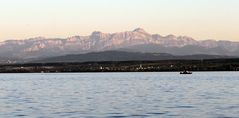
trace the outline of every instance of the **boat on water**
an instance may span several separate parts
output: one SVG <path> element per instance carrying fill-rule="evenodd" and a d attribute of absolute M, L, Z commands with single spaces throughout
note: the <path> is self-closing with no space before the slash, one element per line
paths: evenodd
<path fill-rule="evenodd" d="M 188 71 L 185 70 L 185 71 L 180 72 L 180 74 L 192 74 L 192 72 Z"/>

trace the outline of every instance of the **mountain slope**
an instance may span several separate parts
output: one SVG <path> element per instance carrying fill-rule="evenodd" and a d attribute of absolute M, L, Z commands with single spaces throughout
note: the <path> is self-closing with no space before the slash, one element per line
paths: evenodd
<path fill-rule="evenodd" d="M 37 63 L 47 63 L 66 62 L 92 62 L 111 61 L 145 61 L 164 60 L 172 60 L 179 59 L 194 60 L 209 59 L 228 58 L 235 58 L 233 57 L 226 56 L 212 55 L 191 55 L 179 56 L 175 56 L 170 54 L 162 53 L 146 53 L 132 52 L 114 51 L 105 51 L 103 52 L 95 52 L 84 54 L 72 55 L 68 55 L 55 57 L 42 59 L 34 61 L 32 62 Z"/>
<path fill-rule="evenodd" d="M 236 54 L 230 54 L 233 53 L 221 47 L 207 48 L 201 46 L 195 45 L 187 45 L 183 47 L 165 47 L 164 45 L 150 44 L 143 44 L 145 45 L 140 45 L 132 46 L 120 49 L 119 49 L 120 51 L 135 52 L 155 53 L 169 53 L 175 55 L 192 55 L 199 54 L 216 55 L 238 55 Z"/>

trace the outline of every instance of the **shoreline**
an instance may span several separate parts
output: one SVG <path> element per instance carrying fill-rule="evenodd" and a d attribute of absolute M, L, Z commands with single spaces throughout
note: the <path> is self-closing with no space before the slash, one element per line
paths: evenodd
<path fill-rule="evenodd" d="M 208 60 L 171 60 L 149 61 L 127 61 L 99 62 L 73 62 L 69 63 L 65 62 L 59 63 L 35 63 L 13 64 L 5 64 L 0 65 L 0 73 L 90 73 L 113 72 L 178 72 L 186 70 L 194 72 L 202 72 L 225 71 L 239 71 L 239 59 L 210 59 Z"/>
<path fill-rule="evenodd" d="M 105 74 L 112 73 L 176 73 L 180 74 L 180 71 L 157 71 L 159 72 L 151 71 L 151 72 L 149 71 L 145 72 L 147 71 L 143 72 L 143 71 L 141 72 L 43 72 L 45 73 L 39 72 L 27 72 L 23 73 L 25 72 L 21 72 L 15 73 L 17 72 L 0 73 L 1 74 L 81 74 L 88 73 L 95 74 L 99 73 L 97 74 L 102 73 L 100 74 L 105 73 Z M 194 73 L 222 73 L 227 72 L 234 73 L 232 72 L 236 73 L 238 72 L 239 74 L 239 71 L 192 71 L 192 75 Z M 190 73 L 189 75 L 191 75 Z"/>

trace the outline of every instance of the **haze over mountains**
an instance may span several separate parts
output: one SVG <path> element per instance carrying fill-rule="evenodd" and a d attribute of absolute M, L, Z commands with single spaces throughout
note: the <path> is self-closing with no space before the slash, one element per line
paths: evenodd
<path fill-rule="evenodd" d="M 11 40 L 5 41 L 0 43 L 0 56 L 3 58 L 17 58 L 21 59 L 38 58 L 44 58 L 57 56 L 61 56 L 71 54 L 82 54 L 92 52 L 97 52 L 113 50 L 123 51 L 130 52 L 136 52 L 159 53 L 166 53 L 174 55 L 193 55 L 197 54 L 216 55 L 239 56 L 239 42 L 226 41 L 206 40 L 198 41 L 190 37 L 184 36 L 173 36 L 175 35 L 162 36 L 158 34 L 151 34 L 147 32 L 141 28 L 134 29 L 136 30 L 116 33 L 104 33 L 97 31 L 88 36 L 75 36 L 63 39 L 58 38 L 52 39 L 41 37 L 34 38 L 23 40 Z"/>

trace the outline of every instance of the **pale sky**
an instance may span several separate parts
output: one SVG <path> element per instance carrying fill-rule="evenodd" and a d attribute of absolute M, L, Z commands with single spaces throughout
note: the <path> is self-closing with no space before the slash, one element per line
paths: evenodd
<path fill-rule="evenodd" d="M 206 39 L 229 40 L 239 41 L 239 0 L 0 0 L 0 41 L 12 39 L 22 39 L 41 36 L 52 38 L 62 38 L 77 35 L 90 35 L 94 30 L 105 32 L 114 32 L 129 31 L 139 27 L 143 28 L 148 32 L 153 34 L 156 33 L 163 35 L 167 35 L 169 34 L 190 36 L 199 40 Z"/>

